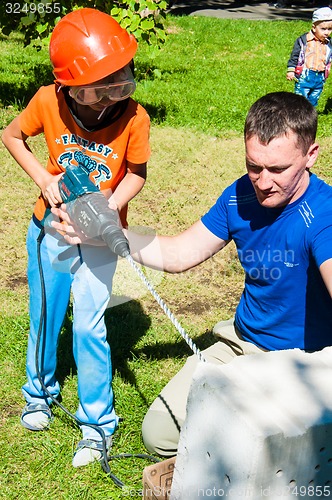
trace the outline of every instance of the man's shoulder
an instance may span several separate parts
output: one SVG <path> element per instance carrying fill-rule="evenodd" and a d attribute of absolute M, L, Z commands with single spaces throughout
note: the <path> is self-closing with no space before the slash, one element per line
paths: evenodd
<path fill-rule="evenodd" d="M 254 190 L 252 183 L 249 178 L 248 174 L 244 174 L 243 176 L 239 178 L 232 184 L 228 187 L 235 189 L 238 193 L 244 194 L 249 192 L 253 192 Z"/>
<path fill-rule="evenodd" d="M 219 203 L 224 203 L 230 207 L 234 207 L 242 205 L 255 204 L 257 203 L 257 198 L 252 184 L 247 173 L 226 187 L 219 198 Z"/>
<path fill-rule="evenodd" d="M 314 210 L 316 215 L 323 214 L 332 213 L 332 186 L 314 174 L 311 174 L 310 181 L 310 186 L 307 192 L 304 197 L 307 204 Z"/>
<path fill-rule="evenodd" d="M 318 193 L 326 194 L 330 196 L 332 196 L 332 186 L 322 179 L 315 174 L 312 173 L 310 176 L 310 186 L 312 191 Z"/>

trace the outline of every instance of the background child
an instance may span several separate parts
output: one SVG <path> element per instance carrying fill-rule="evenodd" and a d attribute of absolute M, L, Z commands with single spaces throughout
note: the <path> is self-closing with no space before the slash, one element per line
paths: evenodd
<path fill-rule="evenodd" d="M 37 431 L 47 428 L 53 416 L 49 407 L 52 401 L 40 384 L 35 363 L 36 343 L 42 307 L 42 295 L 38 262 L 38 240 L 46 208 L 58 206 L 62 200 L 57 184 L 69 164 L 83 165 L 90 178 L 108 198 L 110 207 L 119 211 L 122 224 L 126 226 L 127 204 L 143 187 L 146 177 L 146 168 L 150 153 L 149 140 L 150 119 L 145 110 L 129 96 L 136 90 L 133 74 L 133 58 L 137 49 L 137 41 L 110 16 L 95 9 L 85 8 L 70 13 L 61 19 L 54 29 L 50 42 L 50 56 L 56 84 L 40 88 L 25 109 L 3 132 L 3 142 L 18 163 L 41 189 L 27 234 L 28 266 L 27 270 L 30 295 L 30 329 L 27 357 L 27 382 L 22 388 L 26 403 L 20 420 L 26 429 Z M 107 450 L 111 447 L 112 437 L 118 422 L 113 403 L 111 359 L 104 316 L 110 298 L 117 257 L 105 246 L 91 246 L 87 244 L 69 246 L 58 232 L 47 229 L 40 245 L 41 262 L 45 281 L 46 307 L 44 311 L 46 322 L 40 357 L 40 372 L 47 390 L 55 397 L 59 397 L 60 387 L 55 375 L 58 337 L 67 311 L 71 291 L 73 296 L 73 351 L 77 368 L 79 405 L 76 416 L 81 422 L 101 427 L 106 437 Z M 100 433 L 88 425 L 82 425 L 83 440 L 79 442 L 73 460 L 75 468 L 102 457 L 102 442 Z M 49 154 L 47 165 L 45 169 L 27 146 L 27 138 L 44 132 Z"/>
<path fill-rule="evenodd" d="M 295 79 L 295 93 L 306 97 L 316 108 L 326 80 L 329 74 L 332 57 L 332 45 L 330 37 L 332 30 L 332 9 L 328 7 L 323 7 L 314 11 L 312 19 L 312 27 L 310 32 L 304 34 L 296 39 L 287 67 L 287 80 L 291 80 Z"/>

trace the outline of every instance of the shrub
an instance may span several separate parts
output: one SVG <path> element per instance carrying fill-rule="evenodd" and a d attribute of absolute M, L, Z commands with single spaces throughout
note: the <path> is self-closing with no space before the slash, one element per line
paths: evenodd
<path fill-rule="evenodd" d="M 40 48 L 43 39 L 48 38 L 55 25 L 62 16 L 73 10 L 84 7 L 96 8 L 113 16 L 125 29 L 134 34 L 138 41 L 142 41 L 160 46 L 165 41 L 166 35 L 164 24 L 167 6 L 167 0 L 125 0 L 119 1 L 107 0 L 11 0 L 4 0 L 0 6 L 0 25 L 3 34 L 8 35 L 15 30 L 24 33 L 25 46 L 31 43 Z"/>

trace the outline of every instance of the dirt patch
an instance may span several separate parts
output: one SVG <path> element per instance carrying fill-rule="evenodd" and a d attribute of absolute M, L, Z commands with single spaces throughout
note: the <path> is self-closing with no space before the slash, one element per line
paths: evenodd
<path fill-rule="evenodd" d="M 11 276 L 5 280 L 5 288 L 11 289 L 15 289 L 20 287 L 22 286 L 26 286 L 27 284 L 27 278 L 26 276 L 22 276 L 16 275 L 18 276 Z"/>

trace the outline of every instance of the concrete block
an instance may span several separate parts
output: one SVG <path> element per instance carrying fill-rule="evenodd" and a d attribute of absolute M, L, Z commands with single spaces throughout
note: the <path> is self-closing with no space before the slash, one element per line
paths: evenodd
<path fill-rule="evenodd" d="M 272 352 L 240 357 L 225 365 L 216 365 L 209 363 L 200 363 L 195 371 L 187 405 L 187 417 L 181 432 L 171 491 L 171 500 L 192 500 L 198 498 L 242 498 L 275 500 L 282 499 L 332 497 L 332 347 L 315 353 L 305 353 L 299 350 Z"/>

